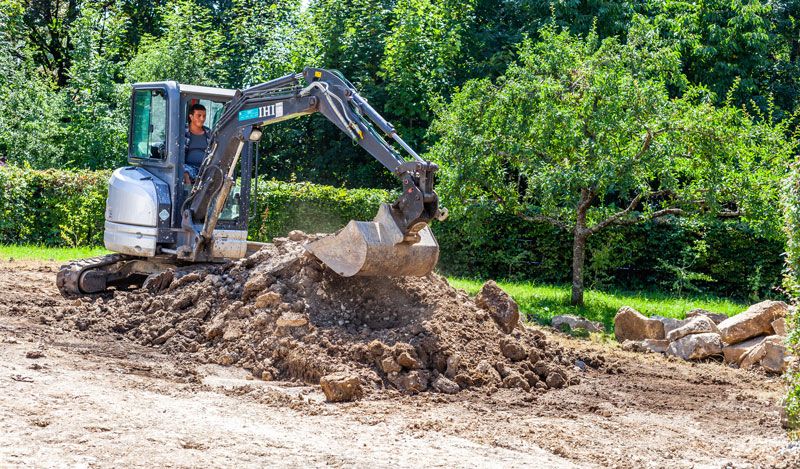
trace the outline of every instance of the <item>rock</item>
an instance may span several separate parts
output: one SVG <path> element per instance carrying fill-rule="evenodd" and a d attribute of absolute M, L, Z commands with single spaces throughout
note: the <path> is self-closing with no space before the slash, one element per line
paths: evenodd
<path fill-rule="evenodd" d="M 482 287 L 480 291 L 476 296 L 475 301 L 478 306 L 487 311 L 498 326 L 505 333 L 510 334 L 519 323 L 520 319 L 519 311 L 517 303 L 493 281 L 489 279 Z"/>
<path fill-rule="evenodd" d="M 786 347 L 782 336 L 770 336 L 761 344 L 766 348 L 766 352 L 763 358 L 761 359 L 760 364 L 764 370 L 771 373 L 780 374 L 787 370 L 789 362 L 786 352 Z"/>
<path fill-rule="evenodd" d="M 460 355 L 456 353 L 451 355 L 447 358 L 445 376 L 453 380 L 458 373 L 461 361 Z"/>
<path fill-rule="evenodd" d="M 645 339 L 642 343 L 643 347 L 648 350 L 655 353 L 665 353 L 669 345 L 670 341 L 668 340 L 649 339 Z"/>
<path fill-rule="evenodd" d="M 681 326 L 673 330 L 666 336 L 669 341 L 674 341 L 691 334 L 706 333 L 711 332 L 718 333 L 716 324 L 709 318 L 703 315 L 697 315 Z"/>
<path fill-rule="evenodd" d="M 745 311 L 721 322 L 718 327 L 722 340 L 728 344 L 735 344 L 756 336 L 763 335 L 769 335 L 773 332 L 771 323 L 777 319 L 785 316 L 788 310 L 786 303 L 779 301 L 770 301 L 768 300 L 751 306 Z"/>
<path fill-rule="evenodd" d="M 690 319 L 698 315 L 703 315 L 707 317 L 713 321 L 717 325 L 728 318 L 728 316 L 724 314 L 711 312 L 700 308 L 695 308 L 686 313 L 686 319 Z"/>
<path fill-rule="evenodd" d="M 748 369 L 757 366 L 761 366 L 766 371 L 772 373 L 781 373 L 786 370 L 787 363 L 785 359 L 786 355 L 786 349 L 783 341 L 783 337 L 776 335 L 766 337 L 760 344 L 753 347 L 744 354 L 741 359 L 740 366 L 743 369 Z"/>
<path fill-rule="evenodd" d="M 645 353 L 665 353 L 670 343 L 670 340 L 644 339 L 646 340 L 637 341 L 627 340 L 621 344 L 621 348 L 627 351 Z"/>
<path fill-rule="evenodd" d="M 237 362 L 239 357 L 236 353 L 234 353 L 228 352 L 230 353 L 226 353 L 219 357 L 218 363 L 221 365 L 225 366 L 229 366 Z"/>
<path fill-rule="evenodd" d="M 381 362 L 381 369 L 386 373 L 392 373 L 401 372 L 402 368 L 393 357 L 385 357 Z"/>
<path fill-rule="evenodd" d="M 760 336 L 735 344 L 723 346 L 724 363 L 728 364 L 739 365 L 744 355 L 754 347 L 762 343 L 767 336 Z"/>
<path fill-rule="evenodd" d="M 454 394 L 460 391 L 460 387 L 454 382 L 444 376 L 440 375 L 433 381 L 432 386 L 434 390 L 441 393 L 450 394 Z"/>
<path fill-rule="evenodd" d="M 474 373 L 476 380 L 481 382 L 485 384 L 490 384 L 497 383 L 501 381 L 501 376 L 493 366 L 486 360 L 482 360 L 477 365 Z"/>
<path fill-rule="evenodd" d="M 509 359 L 515 362 L 523 360 L 527 357 L 527 353 L 524 347 L 520 344 L 514 339 L 508 337 L 504 337 L 501 341 L 500 345 L 502 354 Z"/>
<path fill-rule="evenodd" d="M 292 312 L 285 312 L 277 319 L 276 324 L 279 327 L 300 327 L 304 326 L 308 324 L 308 318 L 303 314 L 296 313 Z"/>
<path fill-rule="evenodd" d="M 775 334 L 781 336 L 787 336 L 786 327 L 786 322 L 785 318 L 781 317 L 772 322 L 771 325 Z"/>
<path fill-rule="evenodd" d="M 583 329 L 589 332 L 603 332 L 605 327 L 599 322 L 588 321 L 587 319 L 572 315 L 560 315 L 558 316 L 554 316 L 552 320 L 552 327 L 558 330 L 563 330 L 564 325 L 568 326 L 570 330 Z"/>
<path fill-rule="evenodd" d="M 632 308 L 623 305 L 617 313 L 614 319 L 614 331 L 617 341 L 622 342 L 626 340 L 633 340 L 656 339 L 660 340 L 665 338 L 664 331 L 664 324 L 660 321 L 656 319 L 650 319 L 644 316 L 640 313 Z"/>
<path fill-rule="evenodd" d="M 540 380 L 540 379 L 537 374 L 532 371 L 526 371 L 523 375 L 523 376 L 528 382 L 531 387 L 535 387 L 536 385 Z"/>
<path fill-rule="evenodd" d="M 550 369 L 546 362 L 543 360 L 541 360 L 537 362 L 533 365 L 533 370 L 543 381 L 549 373 Z"/>
<path fill-rule="evenodd" d="M 43 351 L 39 350 L 31 350 L 27 352 L 26 351 L 25 357 L 31 359 L 36 359 L 44 357 Z"/>
<path fill-rule="evenodd" d="M 299 230 L 293 230 L 288 233 L 288 236 L 289 240 L 297 242 L 300 241 L 307 239 L 307 236 L 303 231 Z"/>
<path fill-rule="evenodd" d="M 719 355 L 722 351 L 722 343 L 719 333 L 703 333 L 687 335 L 671 343 L 667 349 L 666 354 L 678 357 L 686 360 L 690 360 L 706 358 L 713 355 Z"/>
<path fill-rule="evenodd" d="M 415 370 L 407 373 L 391 373 L 389 376 L 389 380 L 401 391 L 413 393 L 417 393 L 427 390 L 429 379 L 429 373 L 422 370 Z"/>
<path fill-rule="evenodd" d="M 503 387 L 511 389 L 514 388 L 519 388 L 529 392 L 530 389 L 530 385 L 528 381 L 519 373 L 515 371 L 511 371 L 503 380 Z"/>
<path fill-rule="evenodd" d="M 242 333 L 241 327 L 239 323 L 230 323 L 224 330 L 223 336 L 223 340 L 228 341 L 232 341 L 236 340 L 241 337 Z"/>
<path fill-rule="evenodd" d="M 254 275 L 249 278 L 245 284 L 242 291 L 242 299 L 245 301 L 255 296 L 262 291 L 270 286 L 274 280 L 270 275 Z"/>
<path fill-rule="evenodd" d="M 224 314 L 220 314 L 214 317 L 214 318 L 206 328 L 205 333 L 205 337 L 210 340 L 222 335 L 224 330 L 225 325 Z"/>
<path fill-rule="evenodd" d="M 282 304 L 282 298 L 279 293 L 271 291 L 260 295 L 256 299 L 255 304 L 256 308 L 264 308 L 272 306 Z"/>
<path fill-rule="evenodd" d="M 397 358 L 397 363 L 401 366 L 407 369 L 416 369 L 420 368 L 419 362 L 416 358 L 412 357 L 410 353 L 404 350 Z"/>
<path fill-rule="evenodd" d="M 547 375 L 546 381 L 545 381 L 548 387 L 553 389 L 557 389 L 561 388 L 565 386 L 567 382 L 565 375 L 560 371 L 553 371 Z"/>
<path fill-rule="evenodd" d="M 689 321 L 685 319 L 681 320 L 673 318 L 669 318 L 657 315 L 653 315 L 650 319 L 656 319 L 662 322 L 664 328 L 665 338 L 672 331 L 682 326 Z"/>
<path fill-rule="evenodd" d="M 320 379 L 320 385 L 324 394 L 328 402 L 343 402 L 355 400 L 362 397 L 363 392 L 359 378 L 356 376 L 341 372 L 331 374 L 324 376 Z"/>

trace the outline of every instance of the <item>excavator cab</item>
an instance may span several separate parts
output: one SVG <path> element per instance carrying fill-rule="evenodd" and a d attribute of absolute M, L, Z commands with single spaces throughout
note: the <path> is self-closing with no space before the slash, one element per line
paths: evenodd
<path fill-rule="evenodd" d="M 180 84 L 169 81 L 134 84 L 131 98 L 131 111 L 128 152 L 128 166 L 115 170 L 110 181 L 107 203 L 104 239 L 106 248 L 112 251 L 135 256 L 154 257 L 160 255 L 174 255 L 180 245 L 181 223 L 181 208 L 193 188 L 183 182 L 186 147 L 185 134 L 190 106 L 199 103 L 206 108 L 206 126 L 213 130 L 223 113 L 225 106 L 235 95 L 235 90 Z M 215 238 L 211 261 L 242 258 L 247 252 L 247 229 L 252 143 L 243 148 L 243 155 L 237 168 L 235 187 L 228 196 L 215 231 Z"/>

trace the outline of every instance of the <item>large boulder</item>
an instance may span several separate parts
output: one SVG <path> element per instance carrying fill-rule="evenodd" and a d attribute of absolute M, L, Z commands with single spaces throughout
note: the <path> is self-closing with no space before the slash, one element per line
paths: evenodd
<path fill-rule="evenodd" d="M 698 315 L 690 319 L 683 325 L 671 331 L 667 335 L 667 339 L 672 342 L 688 335 L 695 334 L 712 332 L 716 333 L 718 332 L 716 324 L 709 318 L 703 315 Z"/>
<path fill-rule="evenodd" d="M 477 305 L 488 312 L 503 332 L 510 334 L 520 322 L 519 308 L 516 302 L 503 290 L 493 281 L 489 279 L 482 287 L 475 299 Z"/>
<path fill-rule="evenodd" d="M 687 319 L 681 320 L 673 318 L 664 317 L 659 315 L 653 315 L 650 319 L 656 319 L 662 322 L 664 329 L 665 337 L 669 335 L 670 332 L 686 324 L 689 320 Z"/>
<path fill-rule="evenodd" d="M 770 323 L 773 329 L 775 335 L 783 336 L 787 336 L 786 325 L 786 320 L 783 316 Z"/>
<path fill-rule="evenodd" d="M 558 316 L 554 316 L 552 320 L 552 327 L 559 330 L 563 330 L 564 326 L 568 326 L 570 330 L 583 329 L 589 332 L 603 332 L 605 327 L 599 322 L 588 321 L 587 319 L 572 315 L 560 315 Z"/>
<path fill-rule="evenodd" d="M 740 368 L 747 369 L 757 366 L 762 367 L 765 371 L 773 373 L 781 373 L 785 370 L 787 365 L 786 354 L 786 349 L 781 336 L 774 335 L 764 338 L 761 343 L 752 348 L 741 357 Z"/>
<path fill-rule="evenodd" d="M 722 353 L 722 342 L 719 334 L 713 333 L 701 333 L 688 335 L 670 343 L 666 351 L 667 355 L 672 355 L 687 360 L 701 359 Z"/>
<path fill-rule="evenodd" d="M 707 317 L 712 320 L 716 324 L 718 324 L 727 319 L 728 319 L 728 316 L 724 314 L 711 312 L 700 308 L 696 308 L 687 312 L 686 316 L 687 320 L 699 315 L 703 315 Z"/>
<path fill-rule="evenodd" d="M 728 344 L 735 344 L 756 336 L 763 335 L 769 335 L 773 333 L 772 322 L 781 317 L 785 316 L 788 310 L 787 304 L 781 301 L 771 301 L 767 300 L 749 307 L 746 311 L 722 321 L 718 326 L 719 331 L 723 341 Z"/>
<path fill-rule="evenodd" d="M 623 306 L 618 311 L 614 319 L 614 331 L 617 341 L 622 342 L 626 340 L 640 341 L 646 339 L 654 339 L 661 340 L 665 338 L 664 331 L 664 324 L 660 321 L 656 319 L 649 319 L 631 307 Z"/>
<path fill-rule="evenodd" d="M 736 344 L 728 345 L 724 346 L 723 349 L 724 363 L 734 365 L 739 365 L 744 355 L 754 347 L 755 347 L 762 343 L 767 336 L 758 336 Z"/>

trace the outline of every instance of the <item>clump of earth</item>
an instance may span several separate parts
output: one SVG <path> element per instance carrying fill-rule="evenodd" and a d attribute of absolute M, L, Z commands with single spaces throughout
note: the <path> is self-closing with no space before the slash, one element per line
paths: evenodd
<path fill-rule="evenodd" d="M 524 326 L 516 316 L 509 324 L 507 311 L 491 311 L 511 300 L 492 282 L 476 300 L 449 285 L 446 279 L 434 273 L 421 277 L 340 277 L 304 250 L 303 244 L 316 236 L 295 235 L 290 239 L 281 237 L 246 259 L 209 268 L 170 272 L 134 291 L 118 291 L 104 298 L 85 299 L 59 313 L 68 327 L 84 331 L 118 333 L 146 345 L 158 346 L 169 353 L 186 354 L 199 361 L 242 367 L 261 380 L 286 379 L 321 385 L 331 400 L 349 400 L 371 392 L 393 388 L 406 393 L 430 392 L 455 393 L 468 388 L 516 388 L 534 394 L 580 382 L 573 370 L 575 359 L 534 327 Z M 584 358 L 591 367 L 600 365 Z"/>

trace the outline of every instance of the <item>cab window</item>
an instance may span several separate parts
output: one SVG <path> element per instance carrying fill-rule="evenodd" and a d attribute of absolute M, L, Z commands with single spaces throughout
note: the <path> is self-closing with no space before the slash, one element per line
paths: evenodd
<path fill-rule="evenodd" d="M 189 99 L 186 106 L 186 111 L 187 121 L 188 123 L 188 112 L 192 105 L 196 104 L 200 104 L 204 106 L 206 110 L 206 120 L 204 125 L 210 129 L 213 129 L 221 116 L 223 112 L 225 103 L 218 101 L 214 101 L 207 99 L 199 99 L 195 98 L 193 99 Z"/>
<path fill-rule="evenodd" d="M 132 120 L 132 134 L 130 156 L 134 158 L 151 159 L 164 159 L 166 155 L 166 131 L 167 101 L 164 90 L 138 90 L 134 92 Z"/>

